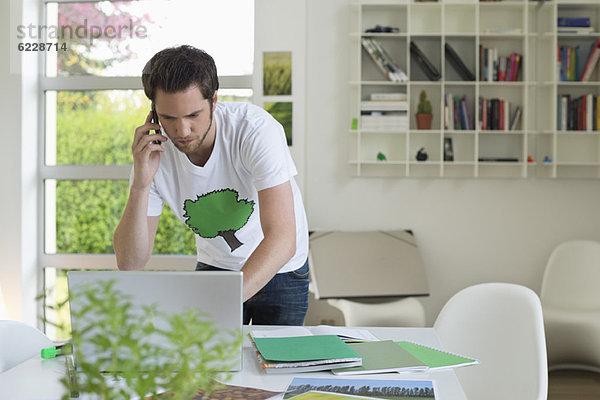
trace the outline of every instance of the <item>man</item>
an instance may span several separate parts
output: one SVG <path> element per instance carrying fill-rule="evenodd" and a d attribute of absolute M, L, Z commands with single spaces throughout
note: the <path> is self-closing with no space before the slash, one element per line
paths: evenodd
<path fill-rule="evenodd" d="M 132 148 L 134 163 L 128 202 L 113 239 L 119 270 L 142 269 L 150 258 L 161 211 L 165 201 L 177 217 L 196 233 L 197 270 L 220 269 L 243 271 L 244 323 L 265 324 L 302 325 L 308 304 L 308 235 L 306 218 L 299 189 L 294 179 L 297 172 L 287 147 L 282 127 L 266 111 L 250 104 L 217 102 L 218 82 L 216 68 L 212 56 L 189 45 L 161 50 L 145 66 L 142 77 L 145 93 L 155 108 L 159 124 L 152 122 L 152 112 L 148 115 L 144 124 L 135 130 Z M 151 132 L 162 127 L 165 136 Z"/>

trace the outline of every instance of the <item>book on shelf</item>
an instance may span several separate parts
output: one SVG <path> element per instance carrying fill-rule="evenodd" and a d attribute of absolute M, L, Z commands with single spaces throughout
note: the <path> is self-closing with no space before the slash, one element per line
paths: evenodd
<path fill-rule="evenodd" d="M 463 130 L 461 113 L 460 107 L 460 103 L 459 96 L 455 96 L 452 100 L 453 107 L 454 113 L 454 129 L 457 130 Z"/>
<path fill-rule="evenodd" d="M 592 27 L 561 27 L 557 28 L 557 33 L 560 34 L 590 34 L 594 33 L 594 28 Z"/>
<path fill-rule="evenodd" d="M 428 366 L 391 340 L 384 341 L 357 343 L 352 343 L 348 345 L 361 356 L 363 362 L 361 366 L 354 367 L 333 369 L 332 372 L 336 375 L 345 375 L 368 374 L 411 371 L 420 371 L 427 370 Z"/>
<path fill-rule="evenodd" d="M 585 66 L 583 71 L 581 75 L 580 81 L 584 82 L 588 82 L 597 64 L 600 57 L 600 39 L 597 39 L 591 46 L 588 56 L 585 62 Z"/>
<path fill-rule="evenodd" d="M 517 104 L 513 113 L 510 121 L 509 130 L 512 130 L 510 131 L 516 130 L 517 127 L 520 121 L 521 115 L 521 107 Z"/>
<path fill-rule="evenodd" d="M 361 366 L 362 360 L 358 354 L 336 335 L 312 335 L 310 336 L 276 337 L 260 337 L 252 336 L 253 343 L 256 348 L 258 361 L 265 373 L 286 373 L 319 371 L 342 367 Z"/>
<path fill-rule="evenodd" d="M 598 96 L 590 93 L 576 97 L 568 94 L 559 94 L 557 100 L 557 130 L 562 131 L 596 131 L 600 130 L 600 103 L 598 100 Z"/>
<path fill-rule="evenodd" d="M 480 44 L 479 47 L 479 81 L 484 81 L 484 50 L 483 45 Z"/>
<path fill-rule="evenodd" d="M 511 61 L 509 71 L 507 72 L 508 80 L 513 82 L 518 81 L 521 68 L 522 64 L 522 58 L 523 58 L 522 54 L 516 52 L 512 52 L 510 56 Z M 514 59 L 514 63 L 512 62 Z"/>
<path fill-rule="evenodd" d="M 474 129 L 474 125 L 471 114 L 466 95 L 460 96 L 448 93 L 444 95 L 444 125 L 446 130 L 470 130 Z"/>
<path fill-rule="evenodd" d="M 408 114 L 408 105 L 406 93 L 373 93 L 370 97 L 371 100 L 365 100 L 361 101 L 361 129 L 368 130 L 407 130 L 409 125 Z"/>
<path fill-rule="evenodd" d="M 408 77 L 405 73 L 391 58 L 380 42 L 375 39 L 368 37 L 363 37 L 361 41 L 363 47 L 367 52 L 378 67 L 385 75 L 390 80 L 396 82 L 408 82 Z"/>
<path fill-rule="evenodd" d="M 523 30 L 520 28 L 487 28 L 483 30 L 484 35 L 485 34 L 507 35 L 513 35 L 517 34 L 519 35 L 523 33 Z"/>
<path fill-rule="evenodd" d="M 506 56 L 499 56 L 496 48 L 486 48 L 480 47 L 480 51 L 482 54 L 480 57 L 480 70 L 482 73 L 480 80 L 489 82 L 502 81 L 518 81 L 520 77 L 520 73 L 523 55 L 517 52 L 513 52 Z"/>
<path fill-rule="evenodd" d="M 440 79 L 441 75 L 438 70 L 425 55 L 416 44 L 413 40 L 410 43 L 410 51 L 414 58 L 416 62 L 426 75 L 430 81 L 436 81 Z"/>
<path fill-rule="evenodd" d="M 459 112 L 461 119 L 461 125 L 463 130 L 467 130 L 470 129 L 470 126 L 467 119 L 466 99 L 466 95 L 465 97 L 459 99 Z"/>
<path fill-rule="evenodd" d="M 478 102 L 479 106 L 478 125 L 481 130 L 501 130 L 503 131 L 514 130 L 519 122 L 522 111 L 522 107 L 517 105 L 514 110 L 511 110 L 511 103 L 507 100 L 499 98 L 486 99 L 480 96 Z"/>
<path fill-rule="evenodd" d="M 491 129 L 494 130 L 499 130 L 500 128 L 500 99 L 496 98 L 491 100 L 492 109 L 491 114 Z"/>
<path fill-rule="evenodd" d="M 560 73 L 560 81 L 578 81 L 582 78 L 581 69 L 581 49 L 579 45 L 574 46 L 559 46 L 558 55 L 559 53 Z"/>
<path fill-rule="evenodd" d="M 452 113 L 450 112 L 451 106 L 450 108 L 448 99 L 451 98 L 449 92 L 444 95 L 444 129 L 447 130 L 451 129 L 452 126 L 453 128 L 453 120 Z"/>
<path fill-rule="evenodd" d="M 382 112 L 389 111 L 408 111 L 408 102 L 405 100 L 394 100 L 390 101 L 378 100 L 370 101 L 361 101 L 361 111 L 378 111 Z"/>
<path fill-rule="evenodd" d="M 594 32 L 594 28 L 591 26 L 591 19 L 588 17 L 558 17 L 557 24 L 557 34 L 590 34 Z"/>
<path fill-rule="evenodd" d="M 449 43 L 445 43 L 444 47 L 445 49 L 445 53 L 450 63 L 453 67 L 465 81 L 474 81 L 475 77 L 456 52 Z"/>
<path fill-rule="evenodd" d="M 507 64 L 509 68 L 511 66 L 509 65 L 508 64 L 508 58 L 506 57 L 500 57 L 498 63 L 499 63 L 498 72 L 498 81 L 506 81 L 507 75 Z"/>
<path fill-rule="evenodd" d="M 371 93 L 369 97 L 371 101 L 402 101 L 402 100 L 406 101 L 408 98 L 406 93 L 402 92 L 387 92 L 383 93 Z"/>
<path fill-rule="evenodd" d="M 557 27 L 591 27 L 591 19 L 588 17 L 557 17 Z"/>
<path fill-rule="evenodd" d="M 392 130 L 396 131 L 401 130 L 407 130 L 409 127 L 409 120 L 407 114 L 403 115 L 365 115 L 361 116 L 361 130 Z"/>
<path fill-rule="evenodd" d="M 498 130 L 505 130 L 505 123 L 504 125 L 505 119 L 505 102 L 501 99 L 498 104 Z"/>

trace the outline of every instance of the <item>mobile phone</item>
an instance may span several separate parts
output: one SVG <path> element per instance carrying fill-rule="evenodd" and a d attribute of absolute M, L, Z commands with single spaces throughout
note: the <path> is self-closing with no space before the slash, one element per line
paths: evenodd
<path fill-rule="evenodd" d="M 159 122 L 158 115 L 156 111 L 155 105 L 152 101 L 151 107 L 152 115 L 152 123 L 159 124 Z M 162 134 L 161 130 L 159 129 L 154 131 L 155 134 Z M 160 145 L 161 143 L 162 142 L 158 140 L 154 142 Z"/>

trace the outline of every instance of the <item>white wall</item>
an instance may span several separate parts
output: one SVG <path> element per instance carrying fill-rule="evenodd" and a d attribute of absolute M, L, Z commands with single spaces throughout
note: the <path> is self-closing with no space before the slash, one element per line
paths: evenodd
<path fill-rule="evenodd" d="M 539 292 L 544 267 L 551 250 L 562 241 L 578 238 L 600 240 L 600 180 L 448 179 L 403 179 L 355 178 L 347 166 L 348 130 L 352 116 L 349 101 L 352 40 L 349 35 L 354 14 L 348 0 L 307 0 L 307 157 L 306 206 L 311 229 L 365 230 L 370 229 L 412 229 L 418 241 L 427 271 L 431 296 L 421 299 L 426 308 L 427 320 L 430 325 L 447 299 L 460 289 L 479 282 L 502 281 L 522 284 Z"/>
<path fill-rule="evenodd" d="M 0 131 L 1 154 L 0 161 L 0 182 L 2 182 L 2 193 L 0 207 L 0 291 L 10 319 L 22 320 L 32 325 L 36 324 L 36 306 L 34 299 L 37 293 L 38 283 L 36 271 L 36 258 L 37 180 L 36 175 L 37 171 L 35 151 L 37 150 L 37 82 L 36 78 L 37 64 L 34 54 L 24 61 L 16 47 L 16 26 L 26 20 L 29 23 L 37 23 L 38 8 L 36 0 L 12 0 L 0 2 L 0 20 L 3 32 L 0 48 L 5 60 L 0 65 L 0 120 L 2 124 Z"/>
<path fill-rule="evenodd" d="M 20 103 L 14 99 L 20 99 L 20 80 L 10 74 L 11 62 L 2 62 L 0 66 L 0 77 L 2 96 L 0 96 L 0 120 L 2 124 L 0 131 L 0 138 L 2 145 L 2 157 L 0 157 L 0 179 L 3 189 L 3 194 L 0 198 L 0 290 L 2 297 L 0 301 L 5 301 L 10 319 L 21 315 L 20 297 L 20 277 L 18 272 L 21 263 L 19 250 L 20 244 L 20 214 L 16 212 L 20 209 L 20 179 L 14 179 L 20 175 L 20 169 L 16 166 L 20 165 L 20 121 L 12 116 L 20 114 Z M 3 37 L 8 38 L 10 22 L 11 2 L 0 2 L 0 19 L 4 32 Z M 3 55 L 13 54 L 10 50 L 10 42 L 2 39 L 0 46 Z M 9 307 L 9 303 L 19 303 L 14 307 Z"/>
<path fill-rule="evenodd" d="M 306 4 L 304 0 L 255 0 L 254 72 L 253 77 L 254 103 L 261 106 L 268 102 L 292 102 L 293 111 L 292 130 L 292 144 L 290 151 L 295 163 L 298 173 L 296 180 L 302 192 L 304 193 L 305 171 L 305 133 L 306 128 L 305 105 L 306 78 L 305 74 L 306 62 Z M 263 52 L 292 52 L 292 94 L 288 96 L 263 96 Z"/>

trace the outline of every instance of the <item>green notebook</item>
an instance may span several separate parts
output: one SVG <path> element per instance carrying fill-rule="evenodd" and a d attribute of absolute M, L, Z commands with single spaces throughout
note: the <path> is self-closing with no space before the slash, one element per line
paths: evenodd
<path fill-rule="evenodd" d="M 422 361 L 430 368 L 438 368 L 455 367 L 478 364 L 479 362 L 475 359 L 447 352 L 411 342 L 404 341 L 400 341 L 395 343 L 418 359 Z"/>
<path fill-rule="evenodd" d="M 316 360 L 339 359 L 351 359 L 360 360 L 360 356 L 336 335 L 313 335 L 311 336 L 283 337 L 263 338 L 252 338 L 255 344 L 262 357 L 266 360 L 284 362 L 292 362 Z"/>
<path fill-rule="evenodd" d="M 347 344 L 363 358 L 362 366 L 346 368 L 338 368 L 331 371 L 335 374 L 340 375 L 367 374 L 376 373 L 411 371 L 424 370 L 428 369 L 428 366 L 391 340 L 373 342 L 351 343 Z"/>

